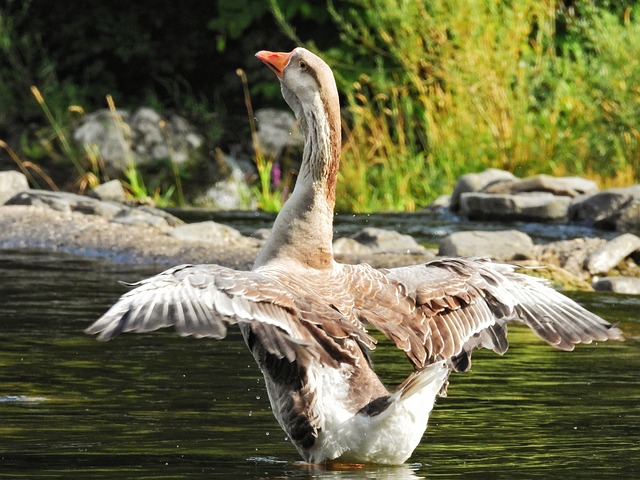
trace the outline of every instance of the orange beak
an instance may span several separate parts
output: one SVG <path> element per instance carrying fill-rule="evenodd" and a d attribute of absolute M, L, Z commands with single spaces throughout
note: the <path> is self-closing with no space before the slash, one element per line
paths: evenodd
<path fill-rule="evenodd" d="M 287 53 L 283 52 L 272 52 L 263 50 L 256 53 L 256 57 L 266 64 L 279 78 L 282 78 L 283 73 L 284 69 L 288 63 L 291 56 L 292 52 Z"/>

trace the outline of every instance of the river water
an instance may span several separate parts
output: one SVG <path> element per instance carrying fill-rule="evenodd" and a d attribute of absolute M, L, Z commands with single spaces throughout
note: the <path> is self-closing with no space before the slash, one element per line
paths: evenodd
<path fill-rule="evenodd" d="M 578 294 L 577 300 L 623 328 L 627 342 L 579 346 L 573 353 L 554 351 L 523 329 L 511 328 L 509 353 L 502 357 L 486 352 L 476 352 L 472 372 L 452 376 L 448 397 L 439 400 L 432 414 L 427 434 L 407 465 L 400 467 L 370 467 L 359 469 L 325 469 L 303 465 L 273 417 L 259 372 L 235 328 L 224 341 L 182 338 L 168 331 L 142 335 L 124 335 L 102 344 L 82 331 L 126 290 L 116 281 L 135 281 L 160 271 L 166 266 L 116 264 L 57 253 L 0 251 L 0 478 L 506 478 L 640 478 L 640 298 L 605 294 Z M 387 384 L 398 384 L 409 372 L 408 362 L 393 349 L 380 347 L 373 358 Z"/>

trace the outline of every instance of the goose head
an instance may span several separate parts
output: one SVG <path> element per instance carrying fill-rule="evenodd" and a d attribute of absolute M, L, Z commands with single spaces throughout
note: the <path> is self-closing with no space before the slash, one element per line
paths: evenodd
<path fill-rule="evenodd" d="M 319 57 L 306 49 L 299 47 L 289 52 L 280 52 L 260 51 L 255 56 L 266 64 L 276 75 L 280 81 L 283 97 L 305 129 L 311 116 L 319 114 L 324 115 L 329 118 L 330 123 L 338 122 L 339 131 L 339 102 L 336 84 L 331 68 Z"/>

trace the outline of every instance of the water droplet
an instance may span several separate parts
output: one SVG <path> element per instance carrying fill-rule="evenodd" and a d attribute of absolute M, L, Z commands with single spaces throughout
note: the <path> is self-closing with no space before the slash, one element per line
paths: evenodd
<path fill-rule="evenodd" d="M 255 398 L 258 400 L 262 399 L 260 398 L 262 397 L 258 395 L 257 394 Z"/>
<path fill-rule="evenodd" d="M 268 436 L 270 435 L 270 432 L 265 432 L 265 435 Z"/>
<path fill-rule="evenodd" d="M 248 414 L 251 418 L 252 414 L 252 411 L 249 411 L 249 414 Z"/>

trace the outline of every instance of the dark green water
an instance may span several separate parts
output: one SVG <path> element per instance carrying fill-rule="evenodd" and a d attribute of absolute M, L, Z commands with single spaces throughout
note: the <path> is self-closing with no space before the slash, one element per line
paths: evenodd
<path fill-rule="evenodd" d="M 629 339 L 625 342 L 579 347 L 572 353 L 554 351 L 523 330 L 512 328 L 510 351 L 503 357 L 483 352 L 476 354 L 472 373 L 452 376 L 449 397 L 440 399 L 432 415 L 428 433 L 407 466 L 396 468 L 372 467 L 357 471 L 312 469 L 300 464 L 298 456 L 273 418 L 260 375 L 236 330 L 224 341 L 185 339 L 168 332 L 121 336 L 109 343 L 99 343 L 81 331 L 125 291 L 116 280 L 135 281 L 164 268 L 124 266 L 54 254 L 0 252 L 0 478 L 511 478 L 640 478 L 640 298 L 582 293 L 578 300 L 622 327 Z M 407 363 L 394 350 L 380 348 L 373 359 L 389 384 L 399 383 L 408 372 Z"/>

